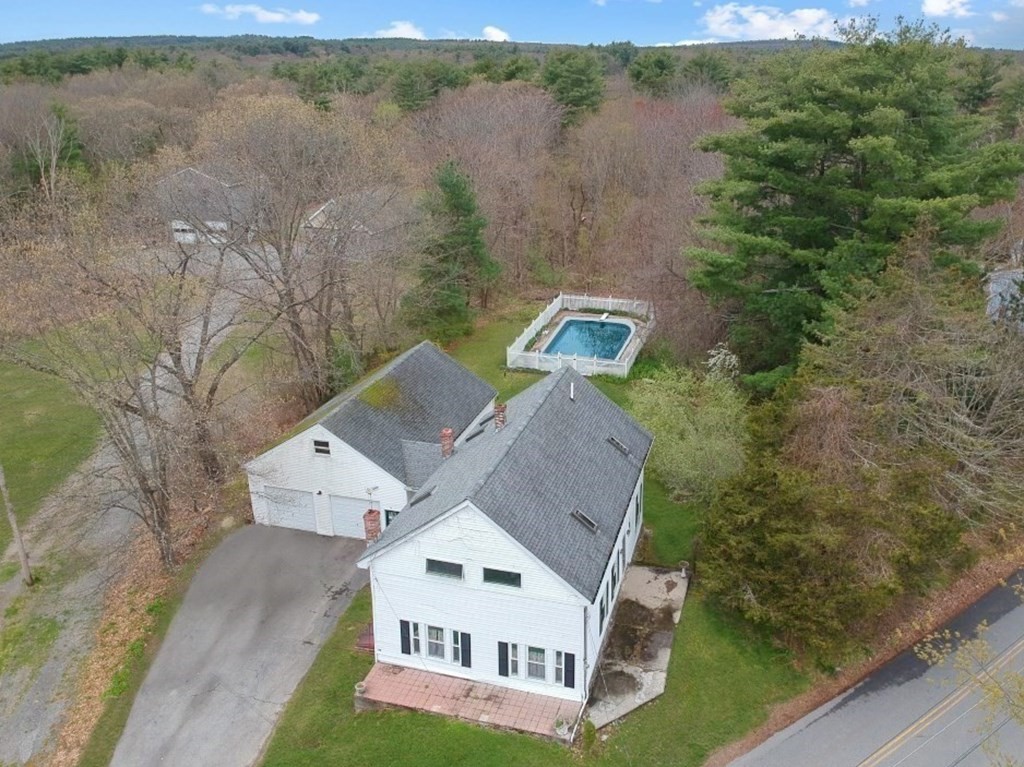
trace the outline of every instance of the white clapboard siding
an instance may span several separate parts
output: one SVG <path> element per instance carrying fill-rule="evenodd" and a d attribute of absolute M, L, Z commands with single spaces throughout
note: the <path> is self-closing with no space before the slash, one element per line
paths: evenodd
<path fill-rule="evenodd" d="M 586 601 L 470 503 L 466 503 L 439 521 L 423 529 L 373 558 L 370 568 L 374 610 L 374 632 L 377 660 L 569 699 L 582 701 L 586 694 L 584 633 Z M 526 679 L 525 648 L 532 645 L 548 651 L 549 677 L 553 677 L 553 652 L 558 650 L 576 655 L 576 688 Z M 426 657 L 426 627 L 432 625 L 446 629 L 447 653 L 450 659 L 450 631 L 468 632 L 472 638 L 472 669 Z M 521 644 L 520 678 L 502 677 L 498 674 L 498 641 Z M 422 652 L 417 657 L 401 654 L 400 619 L 421 624 Z M 484 583 L 482 577 L 483 566 L 522 573 L 522 588 Z M 426 573 L 427 558 L 463 564 L 462 580 Z"/>
<path fill-rule="evenodd" d="M 367 508 L 401 510 L 406 504 L 408 495 L 404 484 L 317 423 L 248 463 L 247 468 L 254 519 L 257 523 L 271 524 L 265 488 L 270 486 L 314 493 L 316 532 L 325 535 L 345 534 L 335 532 L 332 518 L 330 496 L 337 496 L 365 500 Z M 313 445 L 314 440 L 327 441 L 330 446 L 330 455 L 316 454 Z"/>
<path fill-rule="evenodd" d="M 643 523 L 643 519 L 636 525 L 635 511 L 643 492 L 643 472 L 641 472 L 621 527 L 618 533 L 613 557 L 608 562 L 597 597 L 592 605 L 588 608 L 587 629 L 587 646 L 602 649 L 607 639 L 612 616 L 621 590 L 624 573 L 624 568 L 620 568 L 617 588 L 610 591 L 611 600 L 602 630 L 600 626 L 600 599 L 606 592 L 606 588 L 612 581 L 612 569 L 624 541 L 626 543 L 625 556 L 627 568 L 632 559 Z M 587 671 L 587 683 L 592 680 L 596 665 L 592 663 Z"/>
<path fill-rule="evenodd" d="M 264 491 L 270 523 L 276 526 L 315 532 L 316 528 L 314 497 L 310 492 L 277 487 L 265 486 Z"/>

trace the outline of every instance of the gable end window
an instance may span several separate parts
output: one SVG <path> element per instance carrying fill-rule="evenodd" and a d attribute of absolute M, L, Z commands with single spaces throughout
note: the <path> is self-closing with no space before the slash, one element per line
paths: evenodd
<path fill-rule="evenodd" d="M 496 569 L 486 568 L 483 568 L 483 581 L 486 583 L 496 584 L 520 588 L 521 586 L 522 577 L 520 573 Z"/>
<path fill-rule="evenodd" d="M 313 440 L 314 453 L 321 455 L 330 455 L 331 453 L 329 441 L 323 440 Z"/>
<path fill-rule="evenodd" d="M 426 572 L 431 574 L 460 579 L 463 577 L 463 567 L 461 563 L 454 563 L 441 560 L 426 559 Z"/>

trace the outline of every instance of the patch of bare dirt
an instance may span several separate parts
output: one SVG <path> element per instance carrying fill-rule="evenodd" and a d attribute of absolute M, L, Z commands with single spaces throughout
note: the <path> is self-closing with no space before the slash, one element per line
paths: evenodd
<path fill-rule="evenodd" d="M 889 611 L 878 619 L 879 635 L 872 657 L 845 667 L 836 676 L 820 676 L 807 692 L 772 707 L 766 722 L 743 738 L 713 752 L 702 767 L 724 767 L 820 706 L 854 686 L 877 669 L 955 617 L 993 588 L 1005 582 L 1024 563 L 1024 544 L 1019 544 L 999 553 L 990 555 L 966 572 L 948 588 L 938 591 L 910 608 L 904 605 Z"/>
<path fill-rule="evenodd" d="M 672 617 L 672 610 L 668 606 L 653 610 L 633 600 L 626 599 L 620 603 L 614 616 L 612 629 L 605 652 L 605 658 L 627 662 L 635 662 L 650 658 L 664 642 L 663 638 L 667 632 L 670 642 L 675 626 Z"/>

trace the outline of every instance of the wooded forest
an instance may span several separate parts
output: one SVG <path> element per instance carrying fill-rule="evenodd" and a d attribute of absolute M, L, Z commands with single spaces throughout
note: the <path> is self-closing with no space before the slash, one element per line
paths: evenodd
<path fill-rule="evenodd" d="M 452 343 L 502 308 L 569 290 L 649 299 L 656 305 L 659 333 L 634 371 L 629 406 L 657 437 L 650 467 L 674 493 L 700 509 L 699 582 L 718 604 L 812 658 L 834 663 L 873 638 L 879 618 L 942 586 L 964 568 L 1021 535 L 1024 481 L 1024 342 L 1017 313 L 986 317 L 986 274 L 1008 264 L 1024 234 L 1024 62 L 1015 55 L 972 49 L 936 28 L 908 22 L 888 34 L 864 22 L 842 29 L 843 42 L 641 49 L 627 42 L 587 47 L 412 41 L 316 41 L 311 38 L 105 41 L 0 48 L 0 352 L 5 360 L 60 378 L 96 412 L 125 469 L 121 479 L 169 567 L 174 566 L 177 510 L 201 506 L 261 445 L 376 365 L 423 338 Z M 245 366 L 259 370 L 260 386 L 241 385 Z"/>

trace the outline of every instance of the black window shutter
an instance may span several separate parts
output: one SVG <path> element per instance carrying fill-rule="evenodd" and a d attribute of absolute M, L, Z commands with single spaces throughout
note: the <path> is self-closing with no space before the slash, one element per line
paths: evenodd
<path fill-rule="evenodd" d="M 405 620 L 400 620 L 400 631 L 401 653 L 407 655 L 411 654 L 410 622 Z"/>
<path fill-rule="evenodd" d="M 500 676 L 507 677 L 509 676 L 509 646 L 507 642 L 498 642 L 498 672 Z"/>
<path fill-rule="evenodd" d="M 461 657 L 461 665 L 464 667 L 471 668 L 471 638 L 469 633 L 462 632 L 460 637 Z"/>
<path fill-rule="evenodd" d="M 563 673 L 564 685 L 567 688 L 575 688 L 575 655 L 572 653 L 565 653 L 564 656 L 564 675 Z"/>

